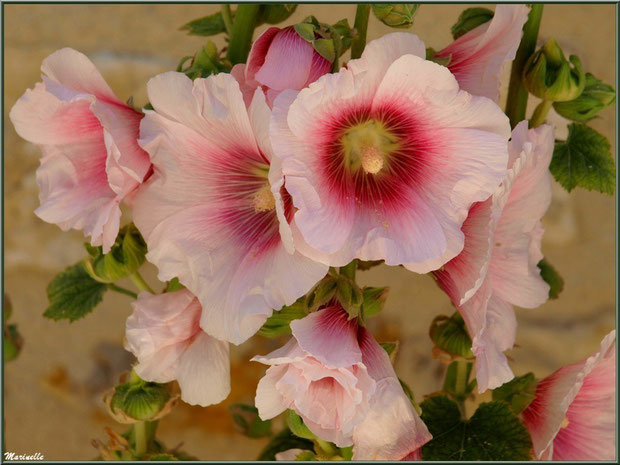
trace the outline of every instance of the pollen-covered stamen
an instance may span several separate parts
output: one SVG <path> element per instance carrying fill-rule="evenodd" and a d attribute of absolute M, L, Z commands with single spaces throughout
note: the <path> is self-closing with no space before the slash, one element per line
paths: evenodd
<path fill-rule="evenodd" d="M 384 162 L 384 157 L 380 149 L 372 145 L 363 145 L 360 151 L 361 164 L 363 169 L 366 173 L 373 174 L 377 174 L 383 168 Z"/>
<path fill-rule="evenodd" d="M 565 416 L 560 426 L 560 428 L 565 428 L 569 426 L 569 421 L 567 417 Z"/>
<path fill-rule="evenodd" d="M 347 166 L 354 171 L 361 169 L 367 174 L 375 175 L 383 170 L 389 158 L 398 148 L 398 138 L 388 130 L 382 122 L 371 119 L 365 122 L 355 124 L 351 127 L 341 136 L 340 143 L 342 152 Z"/>
<path fill-rule="evenodd" d="M 256 212 L 264 212 L 273 210 L 275 207 L 275 199 L 273 195 L 269 184 L 265 184 L 256 192 L 252 198 L 252 204 Z"/>

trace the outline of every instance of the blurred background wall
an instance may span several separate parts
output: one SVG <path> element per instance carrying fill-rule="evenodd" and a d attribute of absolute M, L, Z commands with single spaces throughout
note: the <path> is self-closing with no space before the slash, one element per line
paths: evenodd
<path fill-rule="evenodd" d="M 131 311 L 128 298 L 110 292 L 94 313 L 72 324 L 44 319 L 46 285 L 56 274 L 84 257 L 81 232 L 62 233 L 56 226 L 44 223 L 32 213 L 39 203 L 34 173 L 39 163 L 40 151 L 17 136 L 7 116 L 12 106 L 25 90 L 40 80 L 40 62 L 57 48 L 72 47 L 89 56 L 122 101 L 133 95 L 137 105 L 146 103 L 146 82 L 152 76 L 175 68 L 181 56 L 194 54 L 206 40 L 177 30 L 188 21 L 218 11 L 219 5 L 167 5 L 163 4 L 99 5 L 4 4 L 4 32 L 4 204 L 5 208 L 4 259 L 5 288 L 14 305 L 14 317 L 26 343 L 18 359 L 5 366 L 4 376 L 7 450 L 22 454 L 39 452 L 51 460 L 87 460 L 96 456 L 91 439 L 105 440 L 104 426 L 125 430 L 106 415 L 100 400 L 103 391 L 116 383 L 119 373 L 129 367 L 133 357 L 123 350 L 124 321 Z M 517 375 L 530 370 L 542 377 L 564 364 L 579 360 L 596 349 L 603 336 L 615 326 L 615 198 L 576 189 L 570 196 L 555 185 L 553 203 L 545 219 L 544 254 L 565 278 L 566 286 L 560 298 L 533 310 L 516 309 L 519 325 L 516 348 L 510 352 Z M 362 284 L 389 285 L 392 289 L 385 312 L 370 325 L 378 340 L 401 340 L 396 370 L 412 387 L 417 398 L 439 389 L 444 366 L 431 358 L 428 328 L 435 315 L 453 313 L 449 300 L 435 285 L 430 277 L 416 275 L 403 269 L 383 266 L 362 274 Z M 223 404 L 203 409 L 182 404 L 161 422 L 159 437 L 170 447 L 183 442 L 183 449 L 203 460 L 247 460 L 255 458 L 265 441 L 246 439 L 236 432 L 226 406 L 233 402 L 252 402 L 256 385 L 265 368 L 247 360 L 257 353 L 266 353 L 283 343 L 256 338 L 232 351 L 233 393 Z M 567 53 L 580 55 L 586 70 L 608 83 L 615 83 L 615 13 L 613 5 L 545 5 L 540 38 L 556 37 Z M 429 46 L 439 49 L 451 42 L 450 29 L 465 5 L 421 5 L 412 30 Z M 292 24 L 311 14 L 330 24 L 347 17 L 352 25 L 356 5 L 301 5 L 286 24 Z M 610 139 L 615 154 L 615 108 L 604 111 L 591 125 Z M 368 37 L 369 41 L 391 31 L 371 16 Z M 149 265 L 145 277 L 155 284 L 155 270 Z M 552 113 L 551 120 L 564 127 L 564 121 Z M 503 99 L 507 85 L 508 66 L 503 81 Z M 565 137 L 564 128 L 556 136 Z"/>

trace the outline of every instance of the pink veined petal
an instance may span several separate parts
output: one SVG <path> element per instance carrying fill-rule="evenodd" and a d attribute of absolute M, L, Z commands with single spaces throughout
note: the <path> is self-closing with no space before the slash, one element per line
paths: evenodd
<path fill-rule="evenodd" d="M 230 74 L 238 81 L 241 90 L 246 107 L 250 107 L 255 92 L 259 84 L 255 81 L 253 81 L 246 79 L 246 64 L 241 63 L 236 65 L 231 69 Z"/>
<path fill-rule="evenodd" d="M 330 367 L 346 367 L 361 362 L 362 356 L 357 339 L 357 325 L 356 320 L 348 320 L 348 314 L 339 306 L 332 306 L 310 314 L 302 319 L 295 320 L 290 324 L 293 335 L 303 350 L 311 354 L 319 361 Z"/>
<path fill-rule="evenodd" d="M 181 398 L 187 403 L 194 405 L 206 406 L 216 404 L 224 400 L 230 392 L 230 376 L 229 343 L 218 340 L 201 331 L 195 337 L 180 358 L 176 372 L 176 376 L 181 390 Z"/>
<path fill-rule="evenodd" d="M 295 338 L 291 338 L 285 345 L 264 356 L 256 356 L 251 359 L 251 361 L 255 361 L 269 365 L 278 365 L 300 361 L 309 356 L 308 353 L 301 349 Z"/>
<path fill-rule="evenodd" d="M 531 435 L 536 459 L 564 456 L 574 460 L 606 460 L 613 459 L 615 454 L 615 363 L 615 329 L 603 339 L 598 352 L 579 362 L 562 367 L 549 376 L 538 382 L 535 399 L 522 413 L 523 420 Z M 560 450 L 556 450 L 555 437 L 562 436 L 558 442 Z M 568 423 L 565 427 L 566 431 L 562 432 L 562 425 L 568 416 Z M 577 402 L 575 412 L 571 411 L 573 402 Z M 581 395 L 585 401 L 583 405 L 578 399 Z M 567 445 L 568 440 L 573 443 Z"/>
<path fill-rule="evenodd" d="M 528 18 L 528 8 L 524 5 L 497 5 L 493 19 L 489 22 L 481 25 L 465 34 L 447 47 L 437 53 L 438 57 L 451 57 L 448 67 L 458 80 L 460 88 L 472 94 L 488 97 L 496 102 L 499 98 L 499 80 L 505 63 L 514 59 L 522 34 L 522 28 Z"/>
<path fill-rule="evenodd" d="M 363 327 L 358 330 L 358 339 L 362 356 L 362 362 L 367 368 L 370 376 L 377 381 L 386 378 L 397 378 L 388 355 L 386 351 L 380 346 L 369 331 Z"/>
<path fill-rule="evenodd" d="M 269 49 L 270 45 L 275 37 L 280 32 L 280 28 L 276 27 L 271 27 L 266 30 L 255 40 L 249 53 L 245 70 L 245 76 L 248 81 L 256 81 L 255 76 L 265 62 L 265 59 Z"/>

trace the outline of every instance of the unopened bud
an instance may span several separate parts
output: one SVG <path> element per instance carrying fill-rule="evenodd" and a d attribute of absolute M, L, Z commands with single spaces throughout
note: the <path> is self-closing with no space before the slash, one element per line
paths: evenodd
<path fill-rule="evenodd" d="M 419 4 L 373 4 L 372 7 L 374 15 L 382 22 L 390 27 L 399 28 L 409 28 L 413 23 L 413 19 L 419 7 Z"/>
<path fill-rule="evenodd" d="M 594 118 L 597 113 L 615 102 L 615 89 L 599 80 L 590 73 L 586 73 L 586 82 L 585 87 L 581 95 L 577 98 L 573 100 L 565 102 L 556 102 L 553 106 L 556 112 L 567 119 L 578 122 L 586 122 Z"/>
<path fill-rule="evenodd" d="M 433 320 L 429 333 L 432 340 L 435 346 L 435 355 L 445 354 L 449 356 L 451 360 L 457 358 L 473 359 L 474 357 L 472 350 L 472 342 L 465 326 L 464 321 L 459 313 L 455 312 L 451 317 L 440 315 Z"/>
<path fill-rule="evenodd" d="M 457 21 L 451 28 L 452 35 L 455 40 L 470 31 L 492 19 L 494 15 L 493 11 L 486 8 L 468 8 L 462 12 Z"/>

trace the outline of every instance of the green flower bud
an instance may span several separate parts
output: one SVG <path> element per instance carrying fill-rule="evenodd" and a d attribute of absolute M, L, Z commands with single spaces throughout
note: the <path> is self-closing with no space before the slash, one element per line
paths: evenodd
<path fill-rule="evenodd" d="M 586 73 L 586 80 L 585 87 L 581 95 L 577 99 L 566 102 L 556 102 L 553 106 L 556 112 L 567 119 L 578 122 L 586 122 L 594 118 L 597 113 L 615 102 L 615 89 L 611 86 L 599 80 L 590 73 Z"/>
<path fill-rule="evenodd" d="M 382 311 L 389 293 L 389 287 L 383 287 L 379 288 L 373 287 L 363 287 L 363 314 L 365 318 L 376 315 Z"/>
<path fill-rule="evenodd" d="M 289 410 L 288 413 L 287 423 L 289 428 L 293 434 L 304 439 L 313 440 L 317 438 L 308 428 L 304 423 L 302 418 L 298 414 L 292 410 Z"/>
<path fill-rule="evenodd" d="M 314 311 L 331 300 L 335 294 L 337 289 L 337 283 L 333 276 L 327 275 L 320 281 L 315 286 L 306 296 L 305 303 L 307 309 L 310 312 Z"/>
<path fill-rule="evenodd" d="M 360 311 L 364 300 L 363 292 L 355 282 L 355 281 L 341 274 L 338 277 L 336 281 L 336 295 L 343 308 L 349 315 L 349 319 L 356 318 L 362 316 Z"/>
<path fill-rule="evenodd" d="M 459 313 L 455 312 L 451 317 L 440 315 L 433 320 L 429 333 L 432 340 L 435 346 L 435 355 L 447 355 L 450 360 L 457 358 L 473 359 L 474 357 L 472 350 L 472 342 L 465 326 L 464 321 Z"/>
<path fill-rule="evenodd" d="M 578 56 L 571 55 L 567 61 L 558 43 L 553 39 L 549 39 L 544 46 L 532 55 L 527 61 L 523 71 L 523 79 L 525 86 L 530 93 L 544 100 L 554 102 L 560 102 L 574 100 L 583 92 L 586 83 L 585 74 Z"/>
<path fill-rule="evenodd" d="M 489 21 L 493 18 L 494 12 L 486 8 L 468 8 L 462 12 L 457 21 L 451 28 L 452 35 L 455 40 L 468 32 Z"/>
<path fill-rule="evenodd" d="M 3 342 L 4 350 L 4 361 L 6 362 L 14 360 L 19 354 L 23 345 L 23 339 L 19 333 L 16 325 L 9 325 L 4 327 L 4 338 Z"/>
<path fill-rule="evenodd" d="M 382 22 L 388 26 L 396 28 L 409 28 L 413 23 L 413 19 L 419 7 L 419 4 L 373 4 L 372 9 L 375 16 Z"/>
<path fill-rule="evenodd" d="M 286 20 L 294 13 L 297 7 L 297 4 L 277 4 L 273 5 L 262 5 L 257 20 L 257 24 L 261 24 L 265 23 L 270 24 L 277 24 Z"/>

